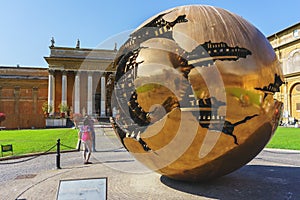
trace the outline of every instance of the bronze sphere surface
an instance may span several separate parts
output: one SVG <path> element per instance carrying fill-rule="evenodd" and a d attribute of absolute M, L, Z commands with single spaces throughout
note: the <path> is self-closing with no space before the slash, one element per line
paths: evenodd
<path fill-rule="evenodd" d="M 134 31 L 120 49 L 114 62 L 116 73 L 112 106 L 117 112 L 111 120 L 115 131 L 125 148 L 138 160 L 149 168 L 170 178 L 188 181 L 202 181 L 218 177 L 229 173 L 241 167 L 253 159 L 266 145 L 276 130 L 281 113 L 282 103 L 274 99 L 274 95 L 283 83 L 282 74 L 278 61 L 272 47 L 262 33 L 243 18 L 223 9 L 210 6 L 193 5 L 179 7 L 162 12 L 146 21 Z"/>

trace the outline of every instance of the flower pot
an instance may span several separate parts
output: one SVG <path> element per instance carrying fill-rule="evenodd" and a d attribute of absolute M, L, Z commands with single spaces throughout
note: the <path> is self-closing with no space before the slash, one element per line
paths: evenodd
<path fill-rule="evenodd" d="M 61 117 L 64 118 L 65 118 L 65 113 L 60 113 Z"/>

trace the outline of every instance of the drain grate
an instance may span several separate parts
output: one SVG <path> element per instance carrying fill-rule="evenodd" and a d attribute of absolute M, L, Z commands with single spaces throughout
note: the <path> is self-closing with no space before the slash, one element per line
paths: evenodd
<path fill-rule="evenodd" d="M 33 178 L 37 175 L 35 174 L 25 174 L 23 175 L 19 175 L 14 179 L 28 179 Z"/>

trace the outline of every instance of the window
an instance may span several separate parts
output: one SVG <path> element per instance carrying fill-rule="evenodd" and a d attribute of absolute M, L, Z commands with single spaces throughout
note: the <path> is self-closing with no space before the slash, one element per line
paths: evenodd
<path fill-rule="evenodd" d="M 291 73 L 300 72 L 300 49 L 296 49 L 291 52 L 290 52 L 289 56 L 287 60 L 288 73 Z"/>
<path fill-rule="evenodd" d="M 300 111 L 300 103 L 296 103 L 296 110 L 299 111 Z"/>
<path fill-rule="evenodd" d="M 299 72 L 300 70 L 300 52 L 298 51 L 299 52 L 295 52 L 292 58 L 292 65 L 295 72 Z"/>
<path fill-rule="evenodd" d="M 296 38 L 299 37 L 299 30 L 297 29 L 296 28 L 293 32 L 293 36 Z"/>
<path fill-rule="evenodd" d="M 296 91 L 299 92 L 300 92 L 300 84 L 297 84 L 295 87 Z"/>

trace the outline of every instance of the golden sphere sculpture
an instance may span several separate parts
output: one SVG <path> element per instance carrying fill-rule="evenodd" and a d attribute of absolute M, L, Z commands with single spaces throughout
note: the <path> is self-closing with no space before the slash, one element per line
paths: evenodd
<path fill-rule="evenodd" d="M 146 21 L 132 33 L 128 39 L 119 50 L 114 65 L 116 72 L 112 105 L 116 111 L 116 115 L 110 119 L 117 135 L 126 149 L 138 160 L 149 168 L 170 178 L 188 181 L 202 181 L 218 177 L 229 173 L 241 167 L 253 159 L 266 145 L 276 130 L 281 113 L 282 103 L 274 99 L 274 95 L 283 83 L 282 74 L 277 58 L 270 44 L 261 32 L 243 18 L 225 10 L 210 6 L 193 5 L 179 7 L 162 12 Z"/>

